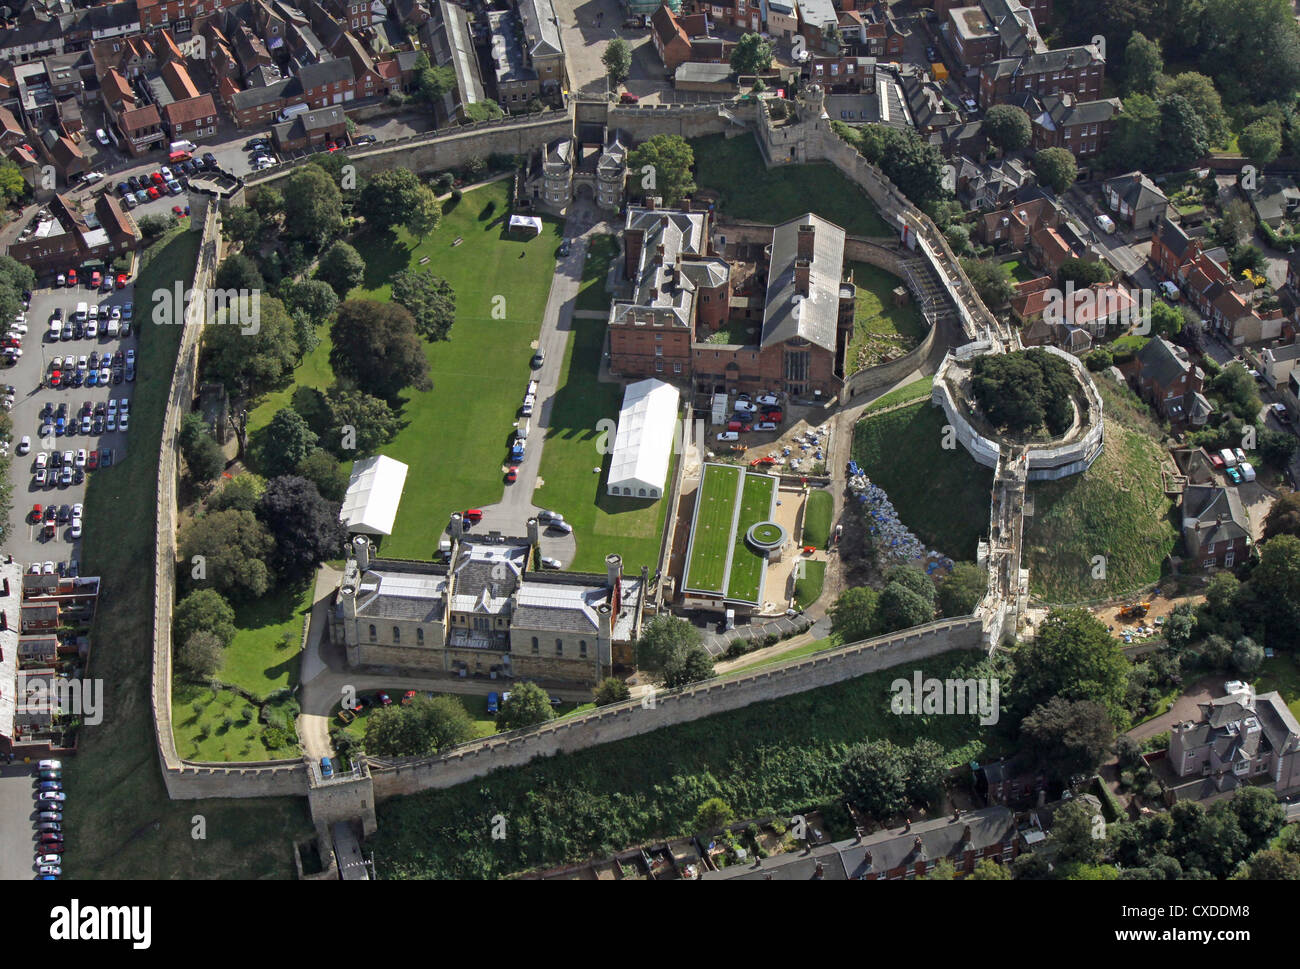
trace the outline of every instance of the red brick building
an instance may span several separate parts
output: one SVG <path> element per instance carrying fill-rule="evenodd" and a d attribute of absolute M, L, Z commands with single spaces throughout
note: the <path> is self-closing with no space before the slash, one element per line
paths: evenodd
<path fill-rule="evenodd" d="M 980 106 L 985 109 L 997 104 L 1010 102 L 1018 95 L 1027 93 L 1039 95 L 1071 94 L 1081 102 L 1101 100 L 1105 61 L 1097 47 L 1086 45 L 1031 54 L 1021 57 L 999 59 L 984 66 L 980 73 Z"/>

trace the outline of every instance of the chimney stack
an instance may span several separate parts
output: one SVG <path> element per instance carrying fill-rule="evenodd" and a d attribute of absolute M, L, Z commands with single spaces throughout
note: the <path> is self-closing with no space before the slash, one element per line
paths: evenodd
<path fill-rule="evenodd" d="M 622 560 L 620 555 L 612 553 L 605 556 L 605 562 L 607 570 L 607 586 L 612 590 L 617 589 L 623 574 L 622 567 Z"/>
<path fill-rule="evenodd" d="M 463 535 L 463 521 L 460 513 L 452 513 L 448 531 L 451 538 L 454 543 L 460 541 Z"/>
<path fill-rule="evenodd" d="M 815 228 L 813 224 L 808 223 L 798 226 L 796 257 L 799 259 L 811 261 L 813 257 L 815 234 Z"/>
<path fill-rule="evenodd" d="M 800 258 L 796 260 L 794 267 L 794 278 L 796 291 L 805 297 L 810 295 L 810 283 L 811 265 L 809 260 L 804 258 Z"/>
<path fill-rule="evenodd" d="M 538 519 L 534 517 L 528 519 L 527 523 L 528 539 L 531 547 L 539 547 L 540 543 L 540 529 Z"/>

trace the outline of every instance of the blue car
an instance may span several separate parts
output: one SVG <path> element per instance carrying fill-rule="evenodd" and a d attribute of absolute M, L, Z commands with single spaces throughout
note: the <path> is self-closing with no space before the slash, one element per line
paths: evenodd
<path fill-rule="evenodd" d="M 49 792 L 55 792 L 62 791 L 62 785 L 60 781 L 42 781 L 39 785 L 38 790 L 43 794 Z"/>
<path fill-rule="evenodd" d="M 488 714 L 496 714 L 499 709 L 499 698 L 497 692 L 491 692 L 488 694 L 487 705 Z"/>
<path fill-rule="evenodd" d="M 331 761 L 329 757 L 323 757 L 320 764 L 322 777 L 327 778 L 331 778 L 334 774 Z"/>
<path fill-rule="evenodd" d="M 85 386 L 97 386 L 99 382 L 98 370 L 90 370 L 85 377 Z"/>
<path fill-rule="evenodd" d="M 65 433 L 66 421 L 64 417 L 57 417 L 55 423 L 55 430 L 56 436 L 61 436 Z"/>

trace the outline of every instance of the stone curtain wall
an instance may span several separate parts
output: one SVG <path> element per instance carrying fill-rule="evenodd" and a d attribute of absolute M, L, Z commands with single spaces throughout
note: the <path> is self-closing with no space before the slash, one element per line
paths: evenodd
<path fill-rule="evenodd" d="M 681 691 L 659 693 L 652 708 L 635 699 L 555 723 L 463 744 L 435 757 L 405 761 L 369 760 L 377 799 L 454 786 L 501 768 L 525 764 L 537 757 L 584 749 L 832 684 L 905 663 L 924 660 L 953 650 L 981 648 L 984 626 L 977 617 L 936 622 L 900 633 L 858 643 L 729 679 L 715 679 Z"/>

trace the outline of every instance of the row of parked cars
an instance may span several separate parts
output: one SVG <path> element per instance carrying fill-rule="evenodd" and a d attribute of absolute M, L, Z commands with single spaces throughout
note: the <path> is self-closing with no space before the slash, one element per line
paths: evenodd
<path fill-rule="evenodd" d="M 124 381 L 131 382 L 136 379 L 136 360 L 134 347 L 123 350 L 98 352 L 93 350 L 90 354 L 56 356 L 51 360 L 49 370 L 49 385 L 56 389 L 63 387 L 71 388 L 119 385 Z"/>
<path fill-rule="evenodd" d="M 59 288 L 74 288 L 80 285 L 84 285 L 89 289 L 105 293 L 111 292 L 114 288 L 123 289 L 127 283 L 127 276 L 123 274 L 102 273 L 98 270 L 92 269 L 84 269 L 79 272 L 75 267 L 64 273 L 56 274 L 55 285 Z M 59 312 L 61 320 L 61 309 Z"/>
<path fill-rule="evenodd" d="M 761 394 L 754 400 L 747 394 L 742 393 L 737 395 L 732 414 L 727 420 L 725 430 L 717 434 L 717 440 L 723 442 L 736 442 L 740 434 L 753 431 L 762 432 L 773 432 L 777 430 L 784 417 L 779 397 L 772 393 Z"/>
<path fill-rule="evenodd" d="M 79 432 L 84 435 L 95 436 L 116 431 L 126 432 L 128 428 L 130 405 L 128 397 L 97 402 L 85 401 L 75 416 L 69 417 L 67 402 L 53 403 L 48 401 L 40 413 L 41 424 L 40 437 L 48 439 L 52 436 L 71 436 Z M 19 454 L 24 453 L 30 442 L 25 435 L 20 443 Z"/>
<path fill-rule="evenodd" d="M 17 314 L 14 320 L 9 326 L 3 339 L 0 343 L 3 353 L 4 362 L 9 365 L 13 365 L 22 355 L 22 342 L 28 331 L 26 312 L 30 302 L 31 295 L 30 291 L 23 291 L 23 311 Z"/>
<path fill-rule="evenodd" d="M 36 845 L 36 864 L 40 878 L 44 880 L 57 880 L 61 875 L 61 856 L 64 845 L 63 818 L 63 807 L 67 797 L 62 785 L 62 763 L 57 760 L 40 760 L 37 766 L 36 785 L 37 812 Z"/>
<path fill-rule="evenodd" d="M 125 206 L 129 209 L 159 198 L 164 194 L 179 195 L 184 190 L 183 181 L 206 170 L 217 170 L 216 157 L 209 152 L 204 154 L 202 159 L 182 159 L 149 174 L 133 175 L 116 184 L 113 189 Z"/>
<path fill-rule="evenodd" d="M 1216 470 L 1221 470 L 1233 484 L 1239 484 L 1256 480 L 1257 474 L 1251 463 L 1247 461 L 1245 452 L 1240 448 L 1224 449 L 1216 453 L 1210 453 L 1210 462 Z"/>

